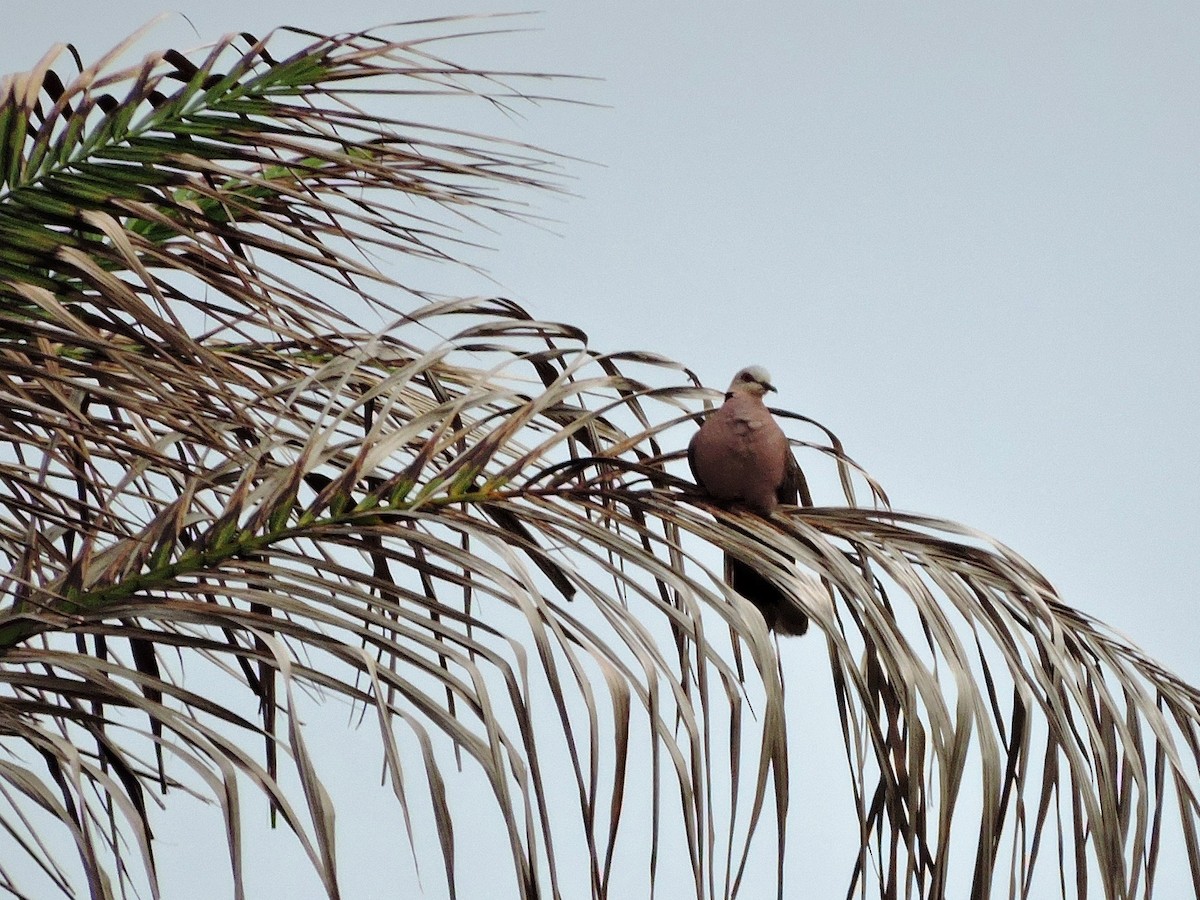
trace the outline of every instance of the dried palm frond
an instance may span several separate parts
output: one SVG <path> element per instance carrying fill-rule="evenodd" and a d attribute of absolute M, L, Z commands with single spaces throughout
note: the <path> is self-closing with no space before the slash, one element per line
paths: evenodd
<path fill-rule="evenodd" d="M 240 784 L 249 779 L 299 840 L 330 897 L 339 895 L 334 805 L 300 719 L 308 695 L 347 700 L 377 724 L 385 776 L 409 825 L 425 812 L 436 830 L 448 892 L 455 895 L 462 816 L 446 786 L 462 771 L 479 774 L 502 821 L 520 896 L 611 896 L 614 872 L 641 853 L 648 883 L 678 853 L 698 898 L 742 890 L 760 830 L 772 822 L 780 895 L 788 846 L 789 746 L 779 656 L 760 616 L 711 570 L 724 551 L 741 557 L 791 592 L 826 640 L 863 840 L 846 862 L 852 894 L 943 897 L 958 866 L 965 894 L 1031 896 L 1048 866 L 1062 895 L 1149 896 L 1164 834 L 1181 834 L 1196 883 L 1197 692 L 1060 599 L 1038 572 L 1006 548 L 952 523 L 897 513 L 827 431 L 793 415 L 802 464 L 840 486 L 838 501 L 765 519 L 711 507 L 681 475 L 682 449 L 708 394 L 682 366 L 648 354 L 598 354 L 575 327 L 537 320 L 507 299 L 416 300 L 368 259 L 449 256 L 466 217 L 520 211 L 501 191 L 554 184 L 544 153 L 380 115 L 416 93 L 477 94 L 504 103 L 521 76 L 468 70 L 432 55 L 429 40 L 280 33 L 269 42 L 231 36 L 195 59 L 170 51 L 123 70 L 109 58 L 65 81 L 46 63 L 0 87 L 0 550 L 8 560 L 0 605 L 0 888 L 23 895 L 8 862 L 19 857 L 64 895 L 116 896 L 128 882 L 159 894 L 151 827 L 157 795 L 192 791 L 220 805 L 237 896 L 243 895 Z M 651 813 L 634 828 L 627 813 L 636 769 L 647 767 Z M 567 763 L 569 804 L 548 769 L 553 746 Z M 394 318 L 386 328 L 363 328 L 368 308 Z M 64 836 L 79 856 L 75 869 L 59 858 Z"/>

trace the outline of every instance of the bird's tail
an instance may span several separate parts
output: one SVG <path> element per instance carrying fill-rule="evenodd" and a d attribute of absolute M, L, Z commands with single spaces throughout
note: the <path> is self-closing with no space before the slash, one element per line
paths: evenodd
<path fill-rule="evenodd" d="M 807 615 L 801 611 L 795 600 L 748 564 L 727 554 L 725 560 L 727 581 L 734 590 L 749 601 L 761 612 L 769 629 L 786 636 L 798 636 L 806 633 L 809 623 Z"/>

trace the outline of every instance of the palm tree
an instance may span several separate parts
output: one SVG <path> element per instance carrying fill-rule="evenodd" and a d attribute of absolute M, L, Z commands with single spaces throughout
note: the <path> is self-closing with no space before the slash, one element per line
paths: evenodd
<path fill-rule="evenodd" d="M 826 428 L 782 411 L 804 468 L 841 486 L 837 504 L 785 509 L 770 520 L 709 505 L 685 477 L 682 450 L 712 394 L 683 366 L 646 353 L 598 353 L 577 327 L 536 319 L 501 297 L 438 298 L 404 287 L 406 260 L 448 261 L 467 245 L 475 218 L 521 216 L 524 189 L 556 187 L 555 159 L 534 149 L 392 116 L 419 96 L 471 96 L 502 106 L 527 93 L 534 77 L 472 70 L 436 56 L 427 22 L 388 31 L 329 37 L 285 29 L 266 41 L 239 34 L 191 56 L 170 50 L 123 69 L 115 53 L 71 75 L 60 53 L 4 83 L 0 103 L 0 546 L 8 561 L 0 608 L 0 883 L 13 896 L 160 894 L 152 827 L 159 803 L 193 793 L 220 809 L 237 897 L 243 896 L 243 789 L 248 782 L 266 797 L 260 814 L 292 830 L 330 897 L 340 896 L 332 800 L 302 717 L 320 702 L 349 704 L 360 730 L 374 723 L 384 784 L 395 795 L 415 855 L 432 845 L 452 897 L 469 815 L 453 784 L 470 776 L 497 814 L 520 896 L 615 896 L 614 877 L 635 865 L 648 885 L 677 864 L 691 879 L 657 895 L 733 896 L 766 858 L 784 895 L 791 755 L 778 646 L 759 615 L 715 572 L 724 551 L 749 563 L 793 596 L 826 646 L 861 841 L 844 862 L 851 896 L 1061 896 L 1150 897 L 1163 847 L 1178 842 L 1199 893 L 1200 694 L 1088 616 L 1065 605 L 1034 567 L 987 537 L 947 521 L 898 513 Z"/>

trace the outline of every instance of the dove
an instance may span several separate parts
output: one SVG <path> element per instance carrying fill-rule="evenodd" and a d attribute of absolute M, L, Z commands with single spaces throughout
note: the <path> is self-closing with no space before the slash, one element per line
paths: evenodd
<path fill-rule="evenodd" d="M 767 393 L 777 391 L 766 368 L 756 365 L 741 369 L 732 380 L 722 406 L 707 417 L 688 445 L 688 460 L 695 482 L 713 500 L 726 507 L 741 506 L 768 518 L 780 504 L 813 505 L 805 479 L 782 430 L 762 400 Z M 769 628 L 782 635 L 802 635 L 808 628 L 808 618 L 785 593 L 746 562 L 725 554 L 726 579 L 732 588 L 758 608 Z"/>

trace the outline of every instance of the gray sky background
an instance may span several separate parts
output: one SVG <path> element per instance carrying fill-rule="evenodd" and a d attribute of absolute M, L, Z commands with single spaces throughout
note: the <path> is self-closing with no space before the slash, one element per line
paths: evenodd
<path fill-rule="evenodd" d="M 543 15 L 515 23 L 537 31 L 445 47 L 457 61 L 596 76 L 603 81 L 558 84 L 551 92 L 604 104 L 604 108 L 539 105 L 515 123 L 483 118 L 478 126 L 590 161 L 569 166 L 575 198 L 535 197 L 554 231 L 507 225 L 478 258 L 507 293 L 541 316 L 581 325 L 600 350 L 649 349 L 678 359 L 718 388 L 744 363 L 766 364 L 780 389 L 778 403 L 824 422 L 886 489 L 896 507 L 961 521 L 998 537 L 1048 574 L 1068 603 L 1108 622 L 1192 682 L 1200 682 L 1194 590 L 1200 579 L 1200 490 L 1196 475 L 1200 406 L 1200 6 L 1194 3 L 1116 4 L 1050 3 L 667 3 L 542 1 Z M 164 21 L 141 46 L 193 46 L 225 32 L 294 24 L 320 31 L 343 31 L 395 20 L 503 7 L 347 0 L 329 4 L 208 0 Z M 0 39 L 0 71 L 28 69 L 54 41 L 73 41 L 89 61 L 164 8 L 158 2 L 7 4 Z M 825 651 L 813 640 L 785 646 L 786 665 L 818 667 Z M 845 761 L 833 754 L 827 774 L 845 803 Z M 791 872 L 793 882 L 822 885 L 819 874 Z M 847 870 L 839 864 L 827 884 L 835 893 Z M 350 897 L 392 896 L 376 885 Z"/>

